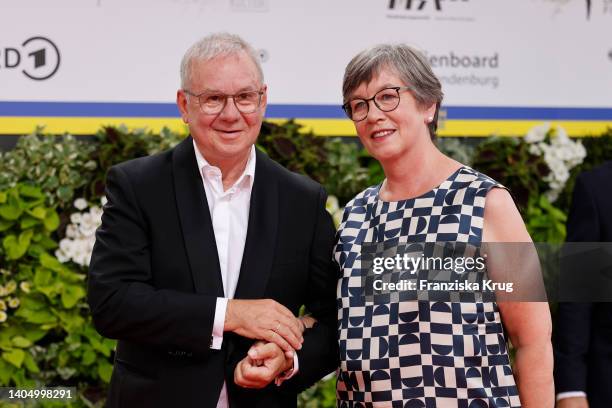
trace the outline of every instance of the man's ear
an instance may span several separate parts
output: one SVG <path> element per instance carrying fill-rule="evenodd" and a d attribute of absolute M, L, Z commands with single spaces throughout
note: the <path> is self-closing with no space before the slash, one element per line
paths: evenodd
<path fill-rule="evenodd" d="M 176 102 L 182 119 L 184 123 L 188 124 L 189 122 L 189 117 L 187 107 L 188 101 L 188 97 L 182 89 L 178 89 L 180 90 L 177 90 Z"/>

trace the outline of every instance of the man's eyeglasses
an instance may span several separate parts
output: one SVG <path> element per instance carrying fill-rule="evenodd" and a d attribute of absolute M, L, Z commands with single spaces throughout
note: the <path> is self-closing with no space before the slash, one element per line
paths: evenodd
<path fill-rule="evenodd" d="M 392 111 L 398 107 L 400 100 L 400 91 L 410 89 L 410 87 L 405 86 L 401 87 L 391 87 L 382 89 L 375 94 L 372 98 L 367 99 L 355 98 L 342 105 L 342 107 L 348 117 L 355 122 L 362 121 L 367 117 L 369 110 L 369 102 L 373 101 L 377 108 L 384 112 Z"/>
<path fill-rule="evenodd" d="M 204 92 L 200 94 L 195 94 L 185 89 L 183 91 L 187 94 L 197 98 L 201 111 L 205 114 L 213 115 L 219 113 L 225 108 L 228 98 L 232 98 L 237 110 L 244 114 L 254 113 L 259 107 L 261 103 L 261 98 L 264 92 L 260 90 L 258 91 L 247 91 L 232 95 Z"/>

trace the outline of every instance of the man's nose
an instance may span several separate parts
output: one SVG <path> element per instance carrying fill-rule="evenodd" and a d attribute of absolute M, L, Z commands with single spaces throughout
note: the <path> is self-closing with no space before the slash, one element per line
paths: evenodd
<path fill-rule="evenodd" d="M 237 108 L 235 104 L 234 97 L 232 96 L 228 96 L 225 105 L 219 115 L 222 118 L 226 120 L 234 120 L 238 119 L 241 115 L 240 111 Z"/>

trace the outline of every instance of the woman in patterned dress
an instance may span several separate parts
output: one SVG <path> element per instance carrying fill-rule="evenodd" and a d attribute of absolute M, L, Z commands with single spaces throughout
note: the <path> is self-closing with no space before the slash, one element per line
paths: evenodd
<path fill-rule="evenodd" d="M 490 178 L 442 154 L 433 143 L 442 95 L 440 84 L 423 55 L 407 45 L 380 45 L 361 52 L 351 60 L 346 69 L 343 82 L 344 110 L 354 122 L 358 136 L 369 153 L 382 164 L 386 178 L 380 185 L 367 188 L 347 204 L 339 228 L 334 256 L 342 271 L 337 290 L 338 304 L 340 359 L 337 387 L 337 407 L 455 407 L 459 408 L 504 407 L 548 408 L 554 405 L 550 313 L 546 302 L 505 302 L 483 301 L 463 302 L 405 301 L 396 297 L 381 305 L 364 298 L 360 252 L 363 244 L 394 240 L 399 243 L 463 242 L 478 245 L 482 242 L 531 242 L 522 220 L 507 190 Z M 508 336 L 516 350 L 513 372 L 506 343 Z"/>

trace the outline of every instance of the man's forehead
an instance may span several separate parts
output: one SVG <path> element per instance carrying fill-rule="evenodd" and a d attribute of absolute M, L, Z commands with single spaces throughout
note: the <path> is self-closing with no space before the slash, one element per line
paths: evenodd
<path fill-rule="evenodd" d="M 190 64 L 193 71 L 205 69 L 211 66 L 215 68 L 222 66 L 240 67 L 242 69 L 251 71 L 256 76 L 258 76 L 258 70 L 256 64 L 246 52 L 242 51 L 235 51 L 235 52 L 220 54 L 210 58 L 195 58 L 191 60 Z"/>
<path fill-rule="evenodd" d="M 208 88 L 214 90 L 216 82 L 223 82 L 223 86 L 229 82 L 240 89 L 257 88 L 262 86 L 258 70 L 255 64 L 247 54 L 243 52 L 241 53 L 236 53 L 220 55 L 209 59 L 195 59 L 191 61 L 191 71 L 190 75 L 192 82 Z"/>

